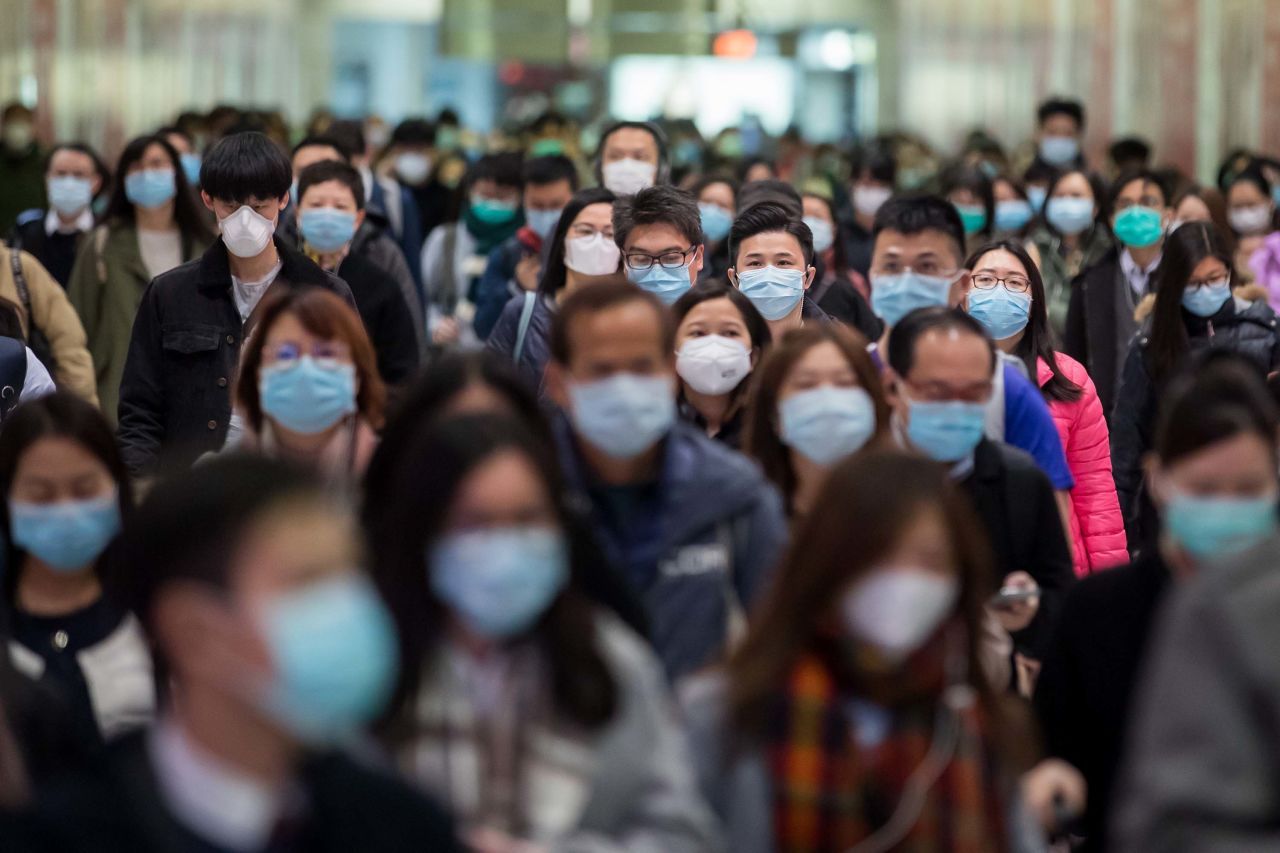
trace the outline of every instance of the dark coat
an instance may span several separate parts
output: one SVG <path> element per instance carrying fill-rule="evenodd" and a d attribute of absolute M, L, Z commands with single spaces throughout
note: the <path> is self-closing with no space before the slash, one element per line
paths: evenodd
<path fill-rule="evenodd" d="M 1083 773 L 1088 785 L 1088 802 L 1084 824 L 1089 841 L 1086 850 L 1106 850 L 1105 833 L 1117 774 L 1125 749 L 1127 724 L 1138 674 L 1152 630 L 1156 612 L 1170 585 L 1170 576 L 1156 549 L 1152 549 L 1133 564 L 1102 571 L 1082 579 L 1067 594 L 1043 664 L 1034 699 L 1049 754 L 1067 761 Z"/>
<path fill-rule="evenodd" d="M 883 331 L 883 324 L 874 313 L 866 300 L 847 277 L 836 274 L 812 286 L 809 295 L 823 311 L 833 319 L 855 329 L 870 341 L 878 340 Z"/>
<path fill-rule="evenodd" d="M 541 389 L 545 368 L 550 359 L 550 331 L 556 312 L 555 302 L 541 294 L 537 295 L 535 304 L 526 333 L 523 348 L 519 358 L 515 359 L 515 349 L 525 298 L 523 294 L 510 298 L 503 310 L 487 341 L 487 348 L 513 363 L 519 373 L 535 392 Z"/>
<path fill-rule="evenodd" d="M 350 287 L 359 313 L 375 349 L 379 374 L 388 384 L 400 384 L 407 380 L 419 366 L 419 341 L 411 311 L 402 292 L 378 265 L 365 254 L 352 251 L 338 266 L 337 273 Z"/>
<path fill-rule="evenodd" d="M 230 390 L 237 373 L 241 349 L 247 330 L 233 299 L 228 251 L 219 239 L 199 258 L 155 278 L 144 292 L 132 332 L 120 393 L 118 441 L 126 464 L 135 477 L 154 473 L 159 466 L 188 467 L 203 453 L 219 450 L 225 441 L 231 412 Z M 317 286 L 330 290 L 356 308 L 349 286 L 276 238 L 282 268 L 271 288 Z"/>
<path fill-rule="evenodd" d="M 9 247 L 23 250 L 34 256 L 63 288 L 67 287 L 80 243 L 84 236 L 82 232 L 65 233 L 56 231 L 52 234 L 47 233 L 45 227 L 45 209 L 33 209 L 20 215 L 9 239 Z"/>
<path fill-rule="evenodd" d="M 1127 308 L 1127 294 L 1120 288 L 1129 288 L 1120 266 L 1119 249 L 1112 249 L 1097 263 L 1087 268 L 1072 282 L 1062 348 L 1065 353 L 1085 365 L 1095 385 L 1106 416 L 1110 417 L 1116 398 L 1116 390 L 1125 353 L 1137 327 L 1132 306 Z"/>

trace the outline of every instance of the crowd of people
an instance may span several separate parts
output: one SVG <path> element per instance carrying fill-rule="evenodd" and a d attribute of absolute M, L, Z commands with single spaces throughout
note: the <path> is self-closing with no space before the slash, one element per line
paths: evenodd
<path fill-rule="evenodd" d="M 1104 164 L 1086 161 L 1084 106 L 1056 98 L 1041 105 L 1031 146 L 1011 150 L 977 132 L 948 160 L 907 134 L 870 138 L 849 151 L 735 126 L 706 141 L 690 122 L 620 122 L 585 129 L 557 114 L 483 138 L 450 113 L 388 125 L 319 114 L 295 136 L 277 115 L 221 106 L 129 140 L 111 166 L 88 144 L 36 139 L 34 113 L 15 103 L 0 117 L 0 220 L 13 226 L 0 253 L 0 640 L 0 847 L 20 853 L 466 850 L 478 853 L 1261 850 L 1280 844 L 1273 604 L 1280 604 L 1280 381 L 1280 161 L 1236 150 L 1209 187 L 1152 160 L 1141 138 L 1115 140 Z"/>

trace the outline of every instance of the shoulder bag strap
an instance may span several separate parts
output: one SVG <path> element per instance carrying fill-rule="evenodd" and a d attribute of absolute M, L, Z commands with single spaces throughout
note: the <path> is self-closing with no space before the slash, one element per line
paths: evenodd
<path fill-rule="evenodd" d="M 512 359 L 513 363 L 518 364 L 521 359 L 528 331 L 536 305 L 537 293 L 526 291 L 524 297 Z"/>

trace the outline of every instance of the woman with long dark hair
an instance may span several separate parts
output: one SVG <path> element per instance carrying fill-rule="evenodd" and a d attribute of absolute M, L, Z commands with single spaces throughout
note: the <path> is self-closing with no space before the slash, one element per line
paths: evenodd
<path fill-rule="evenodd" d="M 520 841 L 570 849 L 590 841 L 667 850 L 700 850 L 711 843 L 712 821 L 697 794 L 655 658 L 633 634 L 595 609 L 580 591 L 578 578 L 594 569 L 573 537 L 554 458 L 517 420 L 474 414 L 422 424 L 382 499 L 396 536 L 370 536 L 374 574 L 400 629 L 402 671 L 382 733 L 405 774 L 448 801 L 477 849 L 499 849 Z"/>
<path fill-rule="evenodd" d="M 1083 365 L 1055 349 L 1047 311 L 1045 287 L 1039 270 L 1022 246 L 1009 239 L 986 244 L 969 257 L 965 265 L 971 274 L 965 309 L 982 323 L 1001 350 L 1020 359 L 1041 390 L 1055 422 L 1075 485 L 1070 492 L 1071 510 L 1068 522 L 1077 576 L 1127 561 L 1125 532 L 1112 473 L 1108 427 L 1096 389 Z"/>
<path fill-rule="evenodd" d="M 1073 279 L 1080 273 L 1101 260 L 1114 246 L 1114 241 L 1106 225 L 1104 212 L 1105 190 L 1100 177 L 1080 169 L 1070 169 L 1054 177 L 1049 185 L 1046 198 L 1038 220 L 1030 226 L 1026 247 L 1042 273 L 1046 291 L 1047 308 L 1051 327 L 1060 338 L 1064 334 Z"/>

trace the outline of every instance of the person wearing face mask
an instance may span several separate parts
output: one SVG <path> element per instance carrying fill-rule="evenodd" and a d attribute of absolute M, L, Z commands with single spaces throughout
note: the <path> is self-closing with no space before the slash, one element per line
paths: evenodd
<path fill-rule="evenodd" d="M 872 233 L 877 212 L 893 194 L 897 178 L 897 164 L 889 149 L 873 144 L 857 152 L 853 159 L 852 169 L 853 181 L 850 193 L 852 209 L 852 217 L 842 221 L 838 238 L 843 244 L 850 268 L 865 278 L 869 277 L 874 240 Z"/>
<path fill-rule="evenodd" d="M 1034 159 L 1022 174 L 1022 184 L 1025 190 L 1033 215 L 1038 217 L 1043 215 L 1050 187 L 1053 182 L 1058 176 L 1061 170 Z"/>
<path fill-rule="evenodd" d="M 36 137 L 35 116 L 32 110 L 21 103 L 14 102 L 6 105 L 0 116 L 0 227 L 9 228 L 23 210 L 43 207 L 45 202 L 44 181 L 44 168 L 45 154 Z"/>
<path fill-rule="evenodd" d="M 142 136 L 131 141 L 121 153 L 116 170 L 117 180 L 101 222 L 82 240 L 67 286 L 68 297 L 83 323 L 96 375 L 97 397 L 109 422 L 116 423 L 122 379 L 134 322 L 145 288 L 152 279 L 198 256 L 213 239 L 206 217 L 198 208 L 188 187 L 177 152 L 160 136 Z"/>
<path fill-rule="evenodd" d="M 463 200 L 460 218 L 434 230 L 424 245 L 421 266 L 427 301 L 427 331 L 429 344 L 438 348 L 452 347 L 477 348 L 480 344 L 474 325 L 480 292 L 480 283 L 491 252 L 518 232 L 524 221 L 521 178 L 522 160 L 518 153 L 486 154 L 469 168 L 460 190 Z"/>
<path fill-rule="evenodd" d="M 388 144 L 381 154 L 372 172 L 380 178 L 387 179 L 406 191 L 418 215 L 419 243 L 423 242 L 435 228 L 447 221 L 456 193 L 442 181 L 440 165 L 436 157 L 436 128 L 426 118 L 410 117 L 400 122 L 393 130 Z M 413 255 L 408 258 L 412 265 L 419 255 Z"/>
<path fill-rule="evenodd" d="M 835 466 L 779 571 L 773 595 L 759 612 L 745 641 L 723 667 L 697 676 L 679 691 L 700 786 L 727 830 L 728 848 L 738 853 L 868 850 L 1043 850 L 1043 833 L 1031 819 L 1058 796 L 1069 807 L 1081 798 L 1079 783 L 1018 787 L 1016 759 L 1002 750 L 999 733 L 1022 723 L 1010 705 L 1000 702 L 985 683 L 982 604 L 989 591 L 985 550 L 963 495 L 934 464 L 893 451 L 867 450 Z"/>
<path fill-rule="evenodd" d="M 1084 106 L 1077 100 L 1057 98 L 1051 98 L 1041 103 L 1037 110 L 1036 150 L 1035 161 L 1056 169 L 1079 169 L 1084 167 L 1084 159 L 1081 147 L 1086 118 Z"/>
<path fill-rule="evenodd" d="M 597 609 L 582 592 L 580 578 L 595 570 L 576 541 L 554 459 L 524 426 L 507 415 L 449 415 L 425 427 L 402 457 L 386 498 L 396 537 L 373 536 L 373 574 L 400 627 L 403 666 L 381 734 L 404 776 L 446 801 L 456 815 L 469 851 L 609 849 L 629 846 L 694 853 L 717 849 L 715 823 L 696 790 L 681 732 L 670 710 L 670 698 L 654 653 L 612 617 Z"/>
<path fill-rule="evenodd" d="M 655 647 L 669 678 L 674 681 L 711 661 L 734 639 L 744 614 L 767 587 L 770 571 L 787 535 L 779 495 L 748 460 L 676 418 L 675 326 L 659 299 L 620 281 L 581 289 L 563 301 L 553 324 L 547 379 L 550 395 L 565 414 L 555 425 L 567 485 L 589 511 L 591 524 L 611 563 L 620 567 L 629 583 L 643 597 Z"/>
<path fill-rule="evenodd" d="M 836 239 L 838 224 L 834 203 L 828 195 L 815 192 L 805 192 L 802 197 L 803 218 L 813 237 L 816 276 L 808 296 L 829 317 L 856 329 L 870 340 L 879 338 L 881 325 L 869 305 L 870 289 L 865 278 L 849 266 L 844 242 Z"/>
<path fill-rule="evenodd" d="M 452 822 L 442 809 L 369 757 L 359 732 L 383 710 L 397 676 L 397 638 L 393 622 L 371 581 L 359 570 L 362 548 L 351 514 L 325 493 L 313 474 L 278 461 L 241 456 L 216 460 L 157 484 L 125 530 L 121 549 L 135 579 L 132 592 L 170 686 L 155 726 L 111 744 L 99 766 L 67 777 L 41 799 L 11 837 L 17 848 L 85 853 L 109 849 L 143 853 L 302 850 L 332 853 L 357 849 L 371 853 L 398 853 L 412 849 L 459 851 Z"/>
<path fill-rule="evenodd" d="M 107 187 L 111 175 L 105 164 L 92 148 L 80 142 L 67 142 L 54 146 L 47 158 L 45 168 L 45 192 L 48 202 L 47 209 L 35 208 L 21 213 L 9 238 L 9 247 L 30 252 L 64 289 L 68 283 L 78 248 L 85 234 L 93 230 L 95 223 L 93 205 Z"/>
<path fill-rule="evenodd" d="M 1280 308 L 1280 232 L 1275 228 L 1276 206 L 1272 198 L 1271 184 L 1259 164 L 1253 163 L 1232 178 L 1226 189 L 1227 219 L 1232 233 L 1237 241 L 1234 256 L 1236 269 L 1265 289 L 1272 308 Z"/>
<path fill-rule="evenodd" d="M 676 371 L 680 378 L 679 413 L 682 418 L 702 428 L 707 435 L 735 449 L 740 449 L 751 383 L 748 378 L 772 343 L 772 336 L 766 322 L 748 298 L 726 282 L 703 282 L 681 297 L 671 309 L 677 327 L 676 340 L 677 352 Z"/>
<path fill-rule="evenodd" d="M 991 178 L 977 166 L 956 165 L 946 170 L 941 177 L 941 195 L 954 205 L 960 217 L 968 247 L 974 247 L 990 240 L 994 229 L 995 203 Z"/>
<path fill-rule="evenodd" d="M 616 279 L 620 262 L 620 252 L 613 238 L 613 206 L 616 196 L 605 188 L 589 188 L 576 193 L 566 205 L 550 238 L 547 258 L 536 293 L 525 292 L 509 300 L 487 342 L 487 348 L 512 362 L 531 389 L 541 392 L 545 368 L 550 358 L 549 349 L 550 328 L 560 301 L 580 288 Z"/>
<path fill-rule="evenodd" d="M 269 289 L 319 287 L 335 293 L 354 308 L 356 303 L 346 282 L 325 271 L 275 233 L 278 219 L 288 203 L 292 171 L 287 154 L 263 134 L 247 132 L 225 136 L 207 152 L 201 171 L 201 199 L 218 220 L 221 237 L 197 260 L 156 278 L 144 293 L 133 326 L 120 386 L 118 437 L 127 466 L 135 476 L 152 473 L 159 467 L 184 468 L 204 453 L 221 449 L 231 424 L 231 390 L 245 337 L 251 331 L 253 311 Z"/>
<path fill-rule="evenodd" d="M 865 342 L 837 324 L 821 324 L 789 332 L 772 350 L 761 366 L 747 415 L 746 452 L 760 464 L 767 478 L 780 490 L 793 525 L 817 510 L 817 498 L 833 467 L 846 457 L 885 437 L 889 424 L 889 412 L 878 372 L 866 351 Z"/>
<path fill-rule="evenodd" d="M 1253 546 L 1276 530 L 1276 457 L 1277 413 L 1254 367 L 1225 356 L 1174 380 L 1164 400 L 1146 476 L 1163 520 L 1136 562 L 1084 580 L 1069 591 L 1039 679 L 1035 702 L 1049 752 L 1080 769 L 1088 782 L 1088 806 L 1084 818 L 1085 850 L 1130 849 L 1108 846 L 1107 832 L 1116 800 L 1120 760 L 1140 729 L 1131 728 L 1139 670 L 1152 653 L 1159 654 L 1155 626 L 1157 610 L 1176 588 L 1184 588 L 1209 565 Z"/>
<path fill-rule="evenodd" d="M 611 190 L 620 197 L 632 195 L 643 189 L 670 183 L 670 166 L 667 142 L 664 132 L 656 125 L 649 122 L 622 121 L 611 125 L 601 134 L 594 165 L 595 176 L 599 185 Z"/>
<path fill-rule="evenodd" d="M 562 212 L 579 187 L 578 171 L 572 160 L 563 155 L 547 155 L 526 161 L 522 170 L 522 191 L 525 225 L 490 253 L 485 271 L 477 286 L 478 292 L 474 326 L 477 337 L 488 339 L 506 304 L 514 297 L 537 290 L 542 268 L 550 251 L 551 241 Z"/>
<path fill-rule="evenodd" d="M 0 442 L 0 481 L 7 497 L 3 519 L 6 548 L 5 604 L 12 643 L 7 652 L 18 671 L 49 686 L 69 708 L 71 729 L 82 742 L 99 744 L 146 725 L 155 714 L 156 683 L 150 654 L 138 622 L 127 607 L 128 588 L 122 587 L 110 549 L 132 504 L 131 486 L 107 423 L 91 405 L 64 392 L 25 403 L 6 419 Z"/>
<path fill-rule="evenodd" d="M 1104 193 L 1100 179 L 1095 175 L 1081 170 L 1068 170 L 1054 176 L 1047 186 L 1047 196 L 1042 213 L 1028 235 L 1025 247 L 1042 272 L 1046 289 L 1046 303 L 1052 328 L 1060 338 L 1064 335 L 1074 279 L 1083 271 L 1102 261 L 1115 246 L 1114 239 L 1099 216 Z"/>
<path fill-rule="evenodd" d="M 666 305 L 674 304 L 697 280 L 704 263 L 705 249 L 700 212 L 693 196 L 686 191 L 667 185 L 660 185 L 641 190 L 633 195 L 620 195 L 614 205 L 613 224 L 614 240 L 621 254 L 623 270 L 628 280 L 639 288 L 656 296 Z"/>
<path fill-rule="evenodd" d="M 999 174 L 992 181 L 994 204 L 993 230 L 996 235 L 1021 237 L 1025 235 L 1035 215 L 1025 189 L 1005 174 Z"/>
<path fill-rule="evenodd" d="M 728 237 L 737 208 L 739 185 L 735 180 L 717 175 L 711 175 L 700 179 L 690 190 L 697 200 L 701 218 L 704 243 L 706 247 L 703 267 L 700 271 L 698 281 L 725 281 L 728 269 L 733 265 L 729 256 Z"/>
<path fill-rule="evenodd" d="M 964 264 L 971 273 L 964 309 L 984 326 L 1001 351 L 1024 362 L 1029 375 L 1034 375 L 1053 416 L 1075 485 L 1070 491 L 1070 511 L 1067 515 L 1076 573 L 1079 577 L 1127 561 L 1125 529 L 1115 489 L 1107 423 L 1095 387 L 1081 364 L 1054 349 L 1045 306 L 1045 288 L 1038 269 L 1023 248 L 1013 241 L 998 241 L 980 248 Z"/>
<path fill-rule="evenodd" d="M 969 497 L 993 548 L 994 564 L 986 586 L 1002 627 L 1012 635 L 1019 655 L 1040 661 L 1064 592 L 1074 580 L 1071 556 L 1053 487 L 1031 458 L 1020 450 L 984 437 L 985 410 L 992 393 L 997 351 L 979 322 L 954 308 L 934 307 L 915 310 L 894 328 L 888 344 L 888 365 L 885 382 L 893 412 L 893 431 L 899 445 L 945 465 L 951 477 Z"/>
<path fill-rule="evenodd" d="M 323 269 L 338 275 L 350 286 L 359 314 L 377 356 L 377 370 L 383 381 L 394 385 L 404 382 L 419 366 L 419 341 L 413 326 L 413 313 L 406 301 L 412 296 L 412 283 L 406 273 L 398 286 L 386 273 L 369 247 L 379 235 L 358 236 L 366 221 L 359 173 L 348 164 L 338 161 L 323 161 L 303 169 L 298 184 L 298 223 L 303 251 Z M 394 247 L 386 246 L 390 257 L 400 258 Z"/>
<path fill-rule="evenodd" d="M 1231 257 L 1221 236 L 1211 223 L 1197 222 L 1183 225 L 1170 235 L 1160 269 L 1149 329 L 1136 337 L 1129 348 L 1112 418 L 1112 450 L 1117 488 L 1128 525 L 1139 535 L 1129 537 L 1136 544 L 1144 544 L 1153 522 L 1142 488 L 1143 460 L 1151 447 L 1158 403 L 1168 382 L 1189 360 L 1208 350 L 1232 351 L 1250 360 L 1262 373 L 1273 373 L 1280 364 L 1280 335 L 1276 327 L 1276 315 L 1265 299 L 1247 289 L 1232 291 Z"/>
<path fill-rule="evenodd" d="M 753 205 L 739 214 L 730 233 L 730 245 L 735 265 L 729 272 L 729 279 L 755 306 L 768 322 L 772 336 L 779 341 L 787 331 L 806 325 L 832 322 L 831 318 L 807 296 L 816 275 L 812 235 L 807 224 L 792 210 L 780 203 L 769 201 Z"/>

